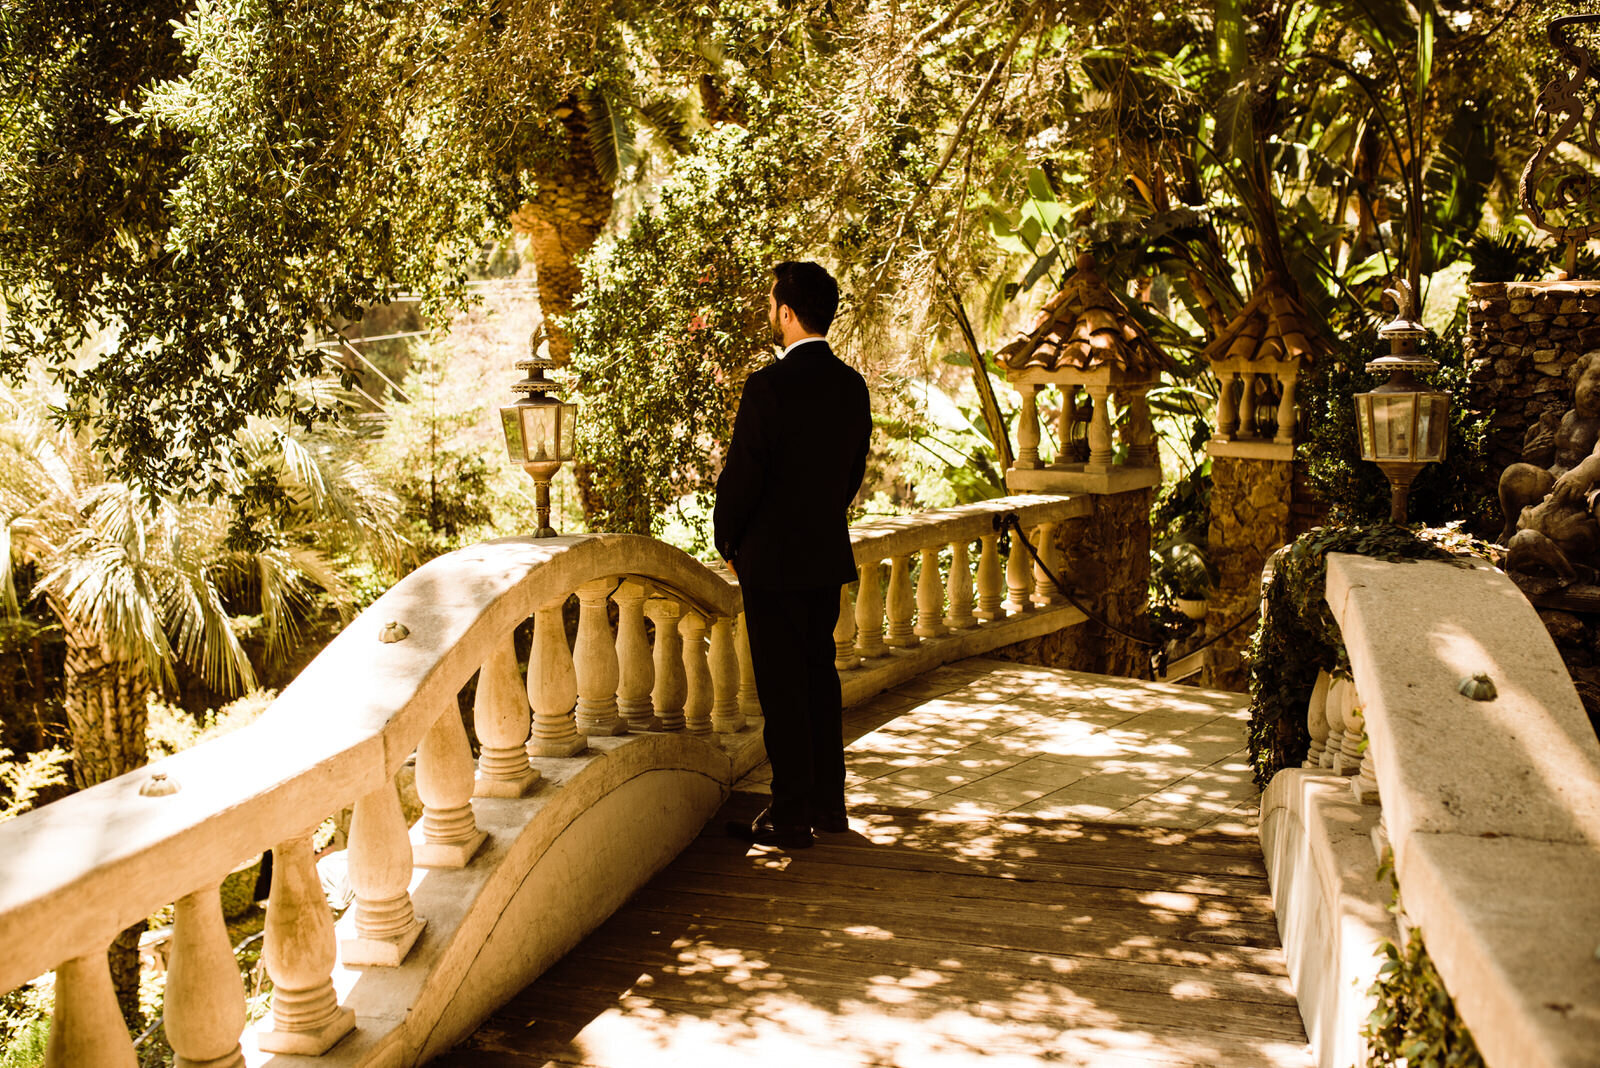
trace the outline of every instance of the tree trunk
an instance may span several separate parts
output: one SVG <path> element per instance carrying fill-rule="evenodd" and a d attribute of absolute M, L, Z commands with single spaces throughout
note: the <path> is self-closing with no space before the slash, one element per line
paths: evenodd
<path fill-rule="evenodd" d="M 579 262 L 604 230 L 612 210 L 613 186 L 601 176 L 588 145 L 588 121 L 575 97 L 569 96 L 553 113 L 567 135 L 554 158 L 539 162 L 537 196 L 522 205 L 511 220 L 515 229 L 529 236 L 529 257 L 533 264 L 552 358 L 564 366 L 570 356 L 571 341 L 560 319 L 571 313 L 582 282 Z"/>
<path fill-rule="evenodd" d="M 76 787 L 86 788 L 139 768 L 147 762 L 147 699 L 150 691 L 149 676 L 143 664 L 113 648 L 96 630 L 72 624 L 63 613 L 65 645 L 65 704 L 73 745 L 73 774 Z M 138 1000 L 139 966 L 138 942 L 147 925 L 142 920 L 121 933 L 110 948 L 110 969 L 119 1004 L 131 1029 L 142 1026 Z"/>

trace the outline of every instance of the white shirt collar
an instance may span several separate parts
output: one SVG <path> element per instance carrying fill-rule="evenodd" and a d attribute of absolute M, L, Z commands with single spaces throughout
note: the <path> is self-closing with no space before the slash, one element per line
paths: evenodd
<path fill-rule="evenodd" d="M 797 340 L 785 348 L 779 357 L 780 360 L 789 355 L 793 350 L 802 345 L 810 342 L 821 341 L 826 341 L 825 337 L 818 335 L 811 335 Z"/>

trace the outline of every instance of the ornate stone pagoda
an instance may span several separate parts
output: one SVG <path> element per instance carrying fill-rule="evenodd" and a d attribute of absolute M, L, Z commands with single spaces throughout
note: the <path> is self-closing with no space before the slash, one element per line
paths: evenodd
<path fill-rule="evenodd" d="M 1296 430 L 1295 385 L 1302 370 L 1329 351 L 1287 285 L 1277 275 L 1269 275 L 1246 304 L 1202 353 L 1222 384 L 1210 449 L 1211 455 L 1292 461 Z"/>
<path fill-rule="evenodd" d="M 1012 491 L 1114 493 L 1157 485 L 1161 479 L 1146 393 L 1173 364 L 1097 272 L 1093 257 L 1086 254 L 1078 258 L 1076 271 L 1045 304 L 1028 329 L 1019 333 L 997 353 L 1006 368 L 1007 379 L 1021 394 L 1017 459 L 1005 476 Z M 1062 394 L 1055 462 L 1045 465 L 1039 457 L 1040 429 L 1036 394 L 1045 386 L 1056 386 Z M 1119 433 L 1127 455 L 1122 463 L 1115 462 L 1110 405 L 1112 393 L 1131 409 Z"/>

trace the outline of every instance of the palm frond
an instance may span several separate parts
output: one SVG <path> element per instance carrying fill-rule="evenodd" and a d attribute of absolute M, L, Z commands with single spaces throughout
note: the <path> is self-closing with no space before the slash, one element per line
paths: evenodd
<path fill-rule="evenodd" d="M 635 158 L 634 137 L 623 109 L 598 89 L 583 93 L 582 103 L 586 121 L 586 133 L 589 149 L 601 178 L 608 184 L 614 184 Z"/>

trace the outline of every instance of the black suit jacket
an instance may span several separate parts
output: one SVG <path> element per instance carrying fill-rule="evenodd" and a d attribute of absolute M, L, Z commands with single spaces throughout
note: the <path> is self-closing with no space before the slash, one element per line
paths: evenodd
<path fill-rule="evenodd" d="M 863 377 L 836 357 L 825 341 L 817 340 L 795 347 L 786 357 L 753 373 L 745 384 L 724 469 L 719 477 L 714 512 L 714 538 L 719 554 L 733 563 L 742 584 L 778 590 L 812 589 L 854 581 L 856 575 L 847 522 L 847 509 L 861 485 L 871 433 L 870 401 Z"/>

